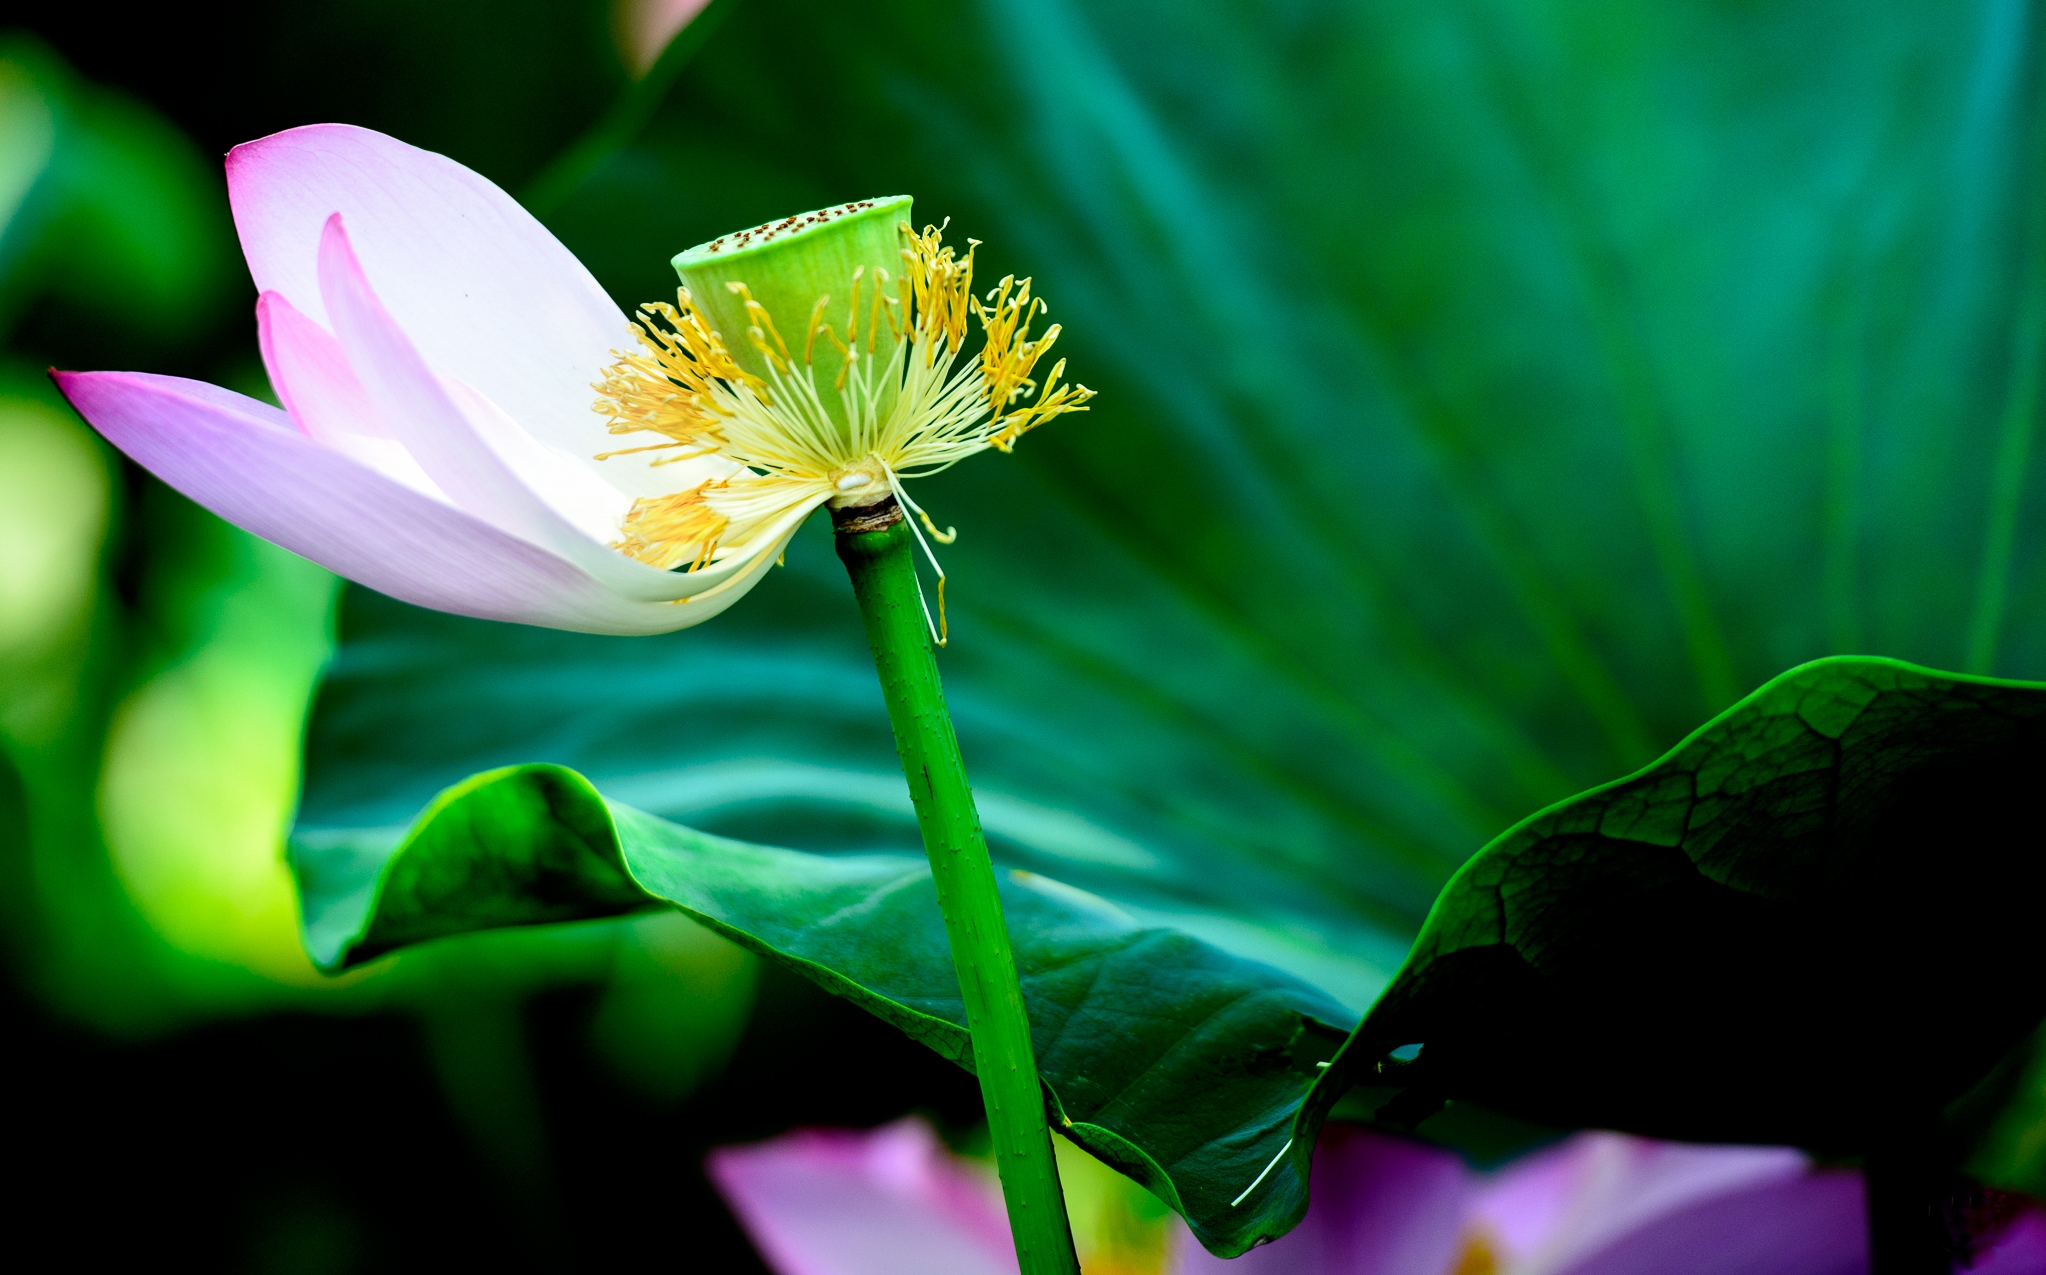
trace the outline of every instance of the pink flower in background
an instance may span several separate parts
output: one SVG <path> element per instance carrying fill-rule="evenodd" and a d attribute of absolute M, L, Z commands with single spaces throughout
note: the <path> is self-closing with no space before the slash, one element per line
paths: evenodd
<path fill-rule="evenodd" d="M 1014 1275 L 1018 1268 L 999 1190 L 990 1176 L 950 1153 L 926 1124 L 911 1117 L 868 1132 L 805 1130 L 753 1146 L 718 1148 L 709 1155 L 706 1169 L 770 1265 L 782 1275 Z"/>
<path fill-rule="evenodd" d="M 668 495 L 738 472 L 736 463 L 708 455 L 655 466 L 645 454 L 595 459 L 622 446 L 593 408 L 595 382 L 630 335 L 627 319 L 573 255 L 500 188 L 449 159 L 358 127 L 317 124 L 236 147 L 226 160 L 230 202 L 258 297 L 259 336 L 266 369 L 285 410 L 200 381 L 131 372 L 55 373 L 59 388 L 109 441 L 170 485 L 222 517 L 351 579 L 411 603 L 461 614 L 590 632 L 642 635 L 685 627 L 717 615 L 759 580 L 808 510 L 800 510 L 701 570 L 671 573 L 632 559 L 611 546 L 636 498 Z"/>
<path fill-rule="evenodd" d="M 622 56 L 634 75 L 644 75 L 658 59 L 669 43 L 705 6 L 707 0 L 619 0 L 613 7 L 614 34 Z"/>
<path fill-rule="evenodd" d="M 1597 1132 L 1580 1134 L 1489 1174 L 1474 1173 L 1448 1151 L 1355 1128 L 1331 1126 L 1316 1149 L 1310 1212 L 1299 1228 L 1281 1240 L 1228 1263 L 1189 1248 L 1179 1268 L 1183 1273 L 1228 1271 L 1236 1275 L 1324 1275 L 1364 1271 L 1377 1275 L 1852 1275 L 1867 1269 L 1862 1183 L 1855 1172 L 1812 1169 L 1803 1155 L 1788 1149 L 1683 1145 Z"/>
<path fill-rule="evenodd" d="M 1077 1235 L 1088 1275 L 1144 1269 L 1204 1275 L 1859 1275 L 1868 1268 L 1862 1183 L 1856 1171 L 1814 1168 L 1802 1154 L 1788 1149 L 1684 1145 L 1597 1132 L 1580 1134 L 1491 1173 L 1474 1173 L 1452 1152 L 1360 1129 L 1331 1125 L 1317 1147 L 1309 1215 L 1288 1237 L 1229 1261 L 1211 1257 L 1177 1224 L 1148 1263 L 1089 1261 L 1088 1235 Z M 921 1121 L 906 1120 L 869 1132 L 799 1132 L 761 1144 L 713 1151 L 709 1172 L 773 1270 L 784 1275 L 1007 1275 L 1016 1270 L 999 1197 L 985 1171 L 948 1153 Z M 1970 1269 L 1972 1275 L 2046 1275 L 2046 1216 L 2035 1211 L 2020 1217 Z"/>

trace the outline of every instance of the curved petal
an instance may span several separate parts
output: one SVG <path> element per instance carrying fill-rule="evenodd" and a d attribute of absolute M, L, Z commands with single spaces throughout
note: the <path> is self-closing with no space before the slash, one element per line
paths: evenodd
<path fill-rule="evenodd" d="M 1789 1148 L 1676 1144 L 1606 1132 L 1586 1132 L 1513 1165 L 1485 1187 L 1473 1211 L 1473 1220 L 1532 1271 L 1564 1271 L 1629 1234 L 1656 1227 L 1665 1219 L 1718 1197 L 1805 1180 L 1809 1175 L 1805 1156 Z"/>
<path fill-rule="evenodd" d="M 454 161 L 363 128 L 329 123 L 292 129 L 232 149 L 226 163 L 230 200 L 246 258 L 259 291 L 281 292 L 301 313 L 331 329 L 315 266 L 324 226 L 336 211 L 346 216 L 358 255 L 379 286 L 384 305 L 435 371 L 471 384 L 544 440 L 586 458 L 615 444 L 593 409 L 591 383 L 629 336 L 626 318 L 574 256 L 503 190 Z"/>
<path fill-rule="evenodd" d="M 686 603 L 644 602 L 621 597 L 572 564 L 459 510 L 397 483 L 298 432 L 283 411 L 202 382 L 140 373 L 55 373 L 54 379 L 79 412 L 116 447 L 190 498 L 231 522 L 362 584 L 416 605 L 476 617 L 605 634 L 650 634 L 682 628 L 712 617 L 736 600 L 772 559 L 763 559 L 746 582 Z"/>
<path fill-rule="evenodd" d="M 265 292 L 259 297 L 257 307 L 259 346 L 271 384 L 294 422 L 310 437 L 418 491 L 446 501 L 447 497 L 390 431 L 369 400 L 335 337 L 299 312 L 278 292 Z"/>
<path fill-rule="evenodd" d="M 562 556 L 611 588 L 633 598 L 664 602 L 708 594 L 740 579 L 753 579 L 761 568 L 761 555 L 736 556 L 690 574 L 665 571 L 625 557 L 595 537 L 620 524 L 631 502 L 615 490 L 590 482 L 570 458 L 526 434 L 472 389 L 436 375 L 373 291 L 355 256 L 340 213 L 330 218 L 320 242 L 320 285 L 338 340 L 372 407 L 432 479 L 463 508 L 505 530 Z M 801 520 L 799 516 L 762 542 L 784 541 Z"/>
<path fill-rule="evenodd" d="M 1863 1186 L 1858 1173 L 1835 1171 L 1802 1171 L 1790 1177 L 1729 1190 L 1695 1199 L 1609 1241 L 1594 1253 L 1562 1265 L 1535 1264 L 1527 1268 L 1529 1275 L 1702 1275 L 1860 1275 L 1868 1270 L 1867 1227 Z"/>
<path fill-rule="evenodd" d="M 911 1117 L 869 1132 L 801 1131 L 755 1146 L 717 1148 L 707 1157 L 707 1171 L 776 1275 L 1014 1275 L 1016 1268 L 1006 1217 L 996 1196 L 953 1159 L 924 1123 Z"/>

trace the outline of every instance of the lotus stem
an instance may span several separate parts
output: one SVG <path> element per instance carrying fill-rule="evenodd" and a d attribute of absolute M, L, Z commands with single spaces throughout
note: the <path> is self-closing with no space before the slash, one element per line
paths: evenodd
<path fill-rule="evenodd" d="M 1026 1013 L 994 870 L 940 684 L 927 617 L 914 572 L 912 532 L 893 498 L 874 505 L 834 511 L 838 554 L 845 563 L 860 607 L 932 873 L 960 986 L 1000 1179 L 1022 1275 L 1079 1275 Z"/>

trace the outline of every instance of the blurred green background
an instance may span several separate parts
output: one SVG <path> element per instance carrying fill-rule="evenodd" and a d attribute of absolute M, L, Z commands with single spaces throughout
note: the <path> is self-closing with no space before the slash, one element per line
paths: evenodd
<path fill-rule="evenodd" d="M 1492 834 L 1544 803 L 1633 769 L 1770 674 L 1816 655 L 1856 651 L 2013 676 L 2046 677 L 2046 513 L 2032 496 L 2046 281 L 2040 20 L 2035 0 L 1457 0 L 981 0 L 968 4 L 718 0 L 689 59 L 661 54 L 687 3 L 323 0 L 187 12 L 47 7 L 0 43 L 0 726 L 11 1017 L 31 1065 L 22 1135 L 46 1173 L 15 1208 L 47 1228 L 118 1198 L 129 1220 L 70 1231 L 111 1255 L 191 1251 L 226 1269 L 398 1269 L 465 1259 L 548 1269 L 657 1257 L 725 1271 L 753 1261 L 696 1170 L 702 1147 L 807 1122 L 867 1124 L 920 1106 L 962 1130 L 975 1110 L 970 1079 L 680 922 L 642 920 L 444 943 L 334 983 L 307 967 L 280 849 L 286 831 L 397 826 L 443 783 L 505 761 L 567 761 L 622 799 L 708 829 L 820 850 L 906 845 L 908 824 L 843 581 L 819 532 L 727 620 L 628 644 L 429 617 L 367 595 L 202 513 L 105 449 L 47 388 L 46 366 L 176 372 L 267 395 L 217 161 L 230 145 L 299 123 L 342 119 L 451 155 L 524 198 L 626 306 L 665 295 L 669 252 L 769 216 L 902 188 L 988 245 L 986 267 L 1035 271 L 1098 410 L 931 483 L 926 505 L 966 533 L 949 556 L 956 640 L 945 671 L 998 854 L 1294 971 L 1360 1009 L 1387 977 L 1443 878 Z M 338 649 L 303 753 L 315 679 Z"/>

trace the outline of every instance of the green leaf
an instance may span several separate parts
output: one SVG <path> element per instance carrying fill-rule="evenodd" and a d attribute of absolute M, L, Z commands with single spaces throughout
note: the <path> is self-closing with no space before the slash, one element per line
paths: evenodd
<path fill-rule="evenodd" d="M 1612 1127 L 1689 1140 L 1798 1144 L 1847 1155 L 1918 1133 L 2030 1037 L 2046 1010 L 2037 939 L 2037 906 L 2046 882 L 2037 829 L 2039 777 L 2046 765 L 2046 685 L 1948 675 L 1888 660 L 1836 657 L 1782 675 L 1706 725 L 1651 767 L 1532 815 L 1479 853 L 1445 888 L 1401 973 L 1332 1066 L 1316 1107 L 1355 1081 L 1403 1091 L 1393 1112 L 1423 1115 L 1440 1099 L 1459 1098 L 1550 1125 Z"/>
<path fill-rule="evenodd" d="M 819 856 L 711 837 L 605 800 L 578 774 L 555 766 L 528 766 L 481 774 L 441 795 L 399 845 L 356 836 L 294 845 L 310 947 L 322 964 L 344 967 L 414 943 L 481 929 L 608 916 L 664 904 L 855 1002 L 963 1067 L 972 1067 L 964 1012 L 926 862 L 901 855 Z M 1248 1207 L 1230 1207 L 1288 1136 L 1293 1113 L 1351 1018 L 1338 1004 L 1275 970 L 1238 960 L 1177 932 L 1144 927 L 1105 902 L 1047 878 L 1013 871 L 1002 882 L 1040 1065 L 1061 1131 L 1183 1212 L 1208 1247 L 1231 1254 L 1290 1228 L 1305 1208 L 1304 1178 L 1278 1174 Z"/>
<path fill-rule="evenodd" d="M 1032 274 L 1095 409 L 919 485 L 914 496 L 961 536 L 945 553 L 953 628 L 942 671 L 998 862 L 1075 883 L 1132 913 L 1302 977 L 1357 1011 L 1374 1001 L 1455 867 L 1525 813 L 1640 767 L 1777 670 L 1828 654 L 1866 651 L 2015 677 L 2046 677 L 2046 523 L 2032 457 L 2041 313 L 2036 14 L 2012 0 L 1787 0 L 1783 3 L 1341 0 L 1010 0 L 846 6 L 815 0 L 746 0 L 710 38 L 644 133 L 562 201 L 549 222 L 625 306 L 671 296 L 673 251 L 793 211 L 896 191 L 979 240 L 984 275 Z M 917 840 L 856 615 L 824 529 L 809 528 L 763 586 L 709 626 L 653 640 L 589 638 L 430 616 L 354 589 L 311 733 L 301 827 L 318 836 L 404 826 L 441 789 L 488 768 L 537 760 L 575 767 L 609 797 L 713 833 L 837 855 L 912 848 Z M 1942 969 L 1907 911 L 1895 941 Z"/>

